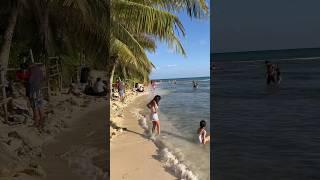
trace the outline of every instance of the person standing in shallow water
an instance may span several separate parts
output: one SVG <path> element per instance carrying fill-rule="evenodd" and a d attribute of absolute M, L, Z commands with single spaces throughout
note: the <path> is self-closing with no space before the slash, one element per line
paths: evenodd
<path fill-rule="evenodd" d="M 147 106 L 150 110 L 151 111 L 151 115 L 150 115 L 152 122 L 153 125 L 152 130 L 152 134 L 155 130 L 155 129 L 157 130 L 157 134 L 160 135 L 160 121 L 158 115 L 159 101 L 161 100 L 161 96 L 157 95 L 147 104 Z"/>
<path fill-rule="evenodd" d="M 277 63 L 275 70 L 277 83 L 280 84 L 281 80 L 281 74 L 280 69 L 278 64 Z"/>
<path fill-rule="evenodd" d="M 274 65 L 269 62 L 270 61 L 265 61 L 266 69 L 266 82 L 268 86 L 271 82 L 275 83 L 275 69 Z"/>

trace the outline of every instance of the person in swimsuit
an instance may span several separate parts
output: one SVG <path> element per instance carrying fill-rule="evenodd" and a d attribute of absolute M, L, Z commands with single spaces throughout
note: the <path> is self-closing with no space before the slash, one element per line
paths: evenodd
<path fill-rule="evenodd" d="M 198 133 L 199 142 L 202 144 L 207 144 L 205 143 L 210 142 L 210 136 L 206 136 L 206 129 L 205 131 L 206 125 L 206 121 L 202 120 L 200 122 L 200 128 L 199 128 L 197 133 Z"/>
<path fill-rule="evenodd" d="M 161 100 L 161 96 L 157 95 L 156 95 L 151 102 L 148 103 L 147 106 L 151 111 L 151 118 L 153 125 L 152 130 L 152 134 L 156 128 L 157 130 L 157 134 L 160 135 L 160 121 L 158 115 L 158 111 L 159 101 Z"/>
<path fill-rule="evenodd" d="M 280 84 L 281 80 L 281 74 L 280 69 L 277 63 L 275 70 L 277 83 Z"/>
<path fill-rule="evenodd" d="M 266 69 L 266 77 L 268 86 L 271 82 L 275 83 L 275 69 L 274 65 L 269 62 L 270 61 L 265 61 Z"/>

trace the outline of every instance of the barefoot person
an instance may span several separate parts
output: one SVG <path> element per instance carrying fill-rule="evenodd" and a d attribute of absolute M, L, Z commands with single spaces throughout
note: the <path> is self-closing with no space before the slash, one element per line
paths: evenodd
<path fill-rule="evenodd" d="M 202 120 L 200 122 L 200 129 L 199 127 L 198 132 L 199 142 L 202 144 L 207 144 L 205 143 L 210 142 L 210 136 L 206 136 L 206 129 L 205 131 L 206 125 L 206 121 Z"/>
<path fill-rule="evenodd" d="M 120 80 L 119 82 L 118 89 L 119 94 L 120 98 L 120 101 L 123 102 L 124 102 L 125 96 L 125 83 L 124 82 Z"/>
<path fill-rule="evenodd" d="M 157 95 L 156 95 L 151 102 L 147 104 L 147 106 L 151 111 L 151 118 L 153 125 L 152 130 L 152 134 L 156 128 L 157 129 L 157 133 L 159 136 L 160 132 L 160 121 L 158 115 L 158 111 L 159 101 L 161 100 L 161 96 Z"/>
<path fill-rule="evenodd" d="M 30 76 L 28 82 L 28 86 L 29 90 L 28 91 L 28 95 L 33 112 L 34 125 L 38 128 L 43 128 L 44 124 L 44 118 L 43 101 L 43 97 L 41 91 L 42 84 L 44 80 L 44 73 L 42 70 L 42 66 L 40 65 L 34 64 L 30 64 L 29 67 L 30 72 Z"/>

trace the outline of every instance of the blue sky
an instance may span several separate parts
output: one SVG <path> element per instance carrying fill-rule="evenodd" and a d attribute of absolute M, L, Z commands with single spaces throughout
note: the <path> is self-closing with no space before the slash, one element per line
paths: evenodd
<path fill-rule="evenodd" d="M 210 76 L 210 22 L 209 17 L 201 20 L 188 17 L 186 13 L 179 13 L 178 16 L 185 27 L 186 35 L 185 37 L 179 37 L 184 47 L 187 54 L 187 58 L 173 51 L 164 43 L 158 43 L 157 46 L 158 47 L 155 53 L 148 53 L 148 57 L 153 63 L 156 67 L 151 74 L 151 79 L 183 78 L 184 77 L 193 77 Z"/>

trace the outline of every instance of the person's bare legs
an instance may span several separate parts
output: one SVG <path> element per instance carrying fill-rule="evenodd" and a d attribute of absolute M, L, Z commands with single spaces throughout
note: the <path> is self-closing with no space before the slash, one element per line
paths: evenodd
<path fill-rule="evenodd" d="M 152 121 L 153 125 L 152 130 L 152 132 L 153 134 L 157 125 L 156 121 Z"/>
<path fill-rule="evenodd" d="M 39 127 L 43 128 L 44 126 L 44 111 L 42 107 L 41 108 L 40 107 L 38 111 L 39 113 L 39 118 L 40 116 L 39 121 Z"/>
<path fill-rule="evenodd" d="M 160 121 L 158 119 L 156 122 L 156 126 L 158 135 L 160 135 Z"/>
<path fill-rule="evenodd" d="M 40 123 L 40 115 L 38 109 L 34 108 L 33 108 L 33 112 L 34 126 L 39 127 Z"/>

